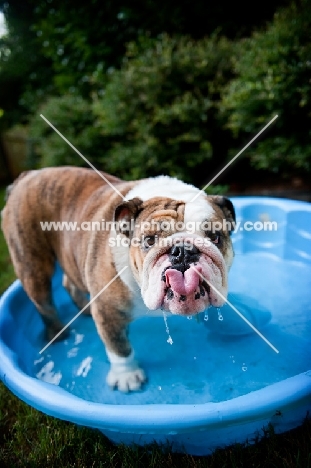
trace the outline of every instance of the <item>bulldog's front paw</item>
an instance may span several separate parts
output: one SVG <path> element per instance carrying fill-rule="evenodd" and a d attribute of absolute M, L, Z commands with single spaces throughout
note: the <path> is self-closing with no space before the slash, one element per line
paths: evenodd
<path fill-rule="evenodd" d="M 123 392 L 136 391 L 140 389 L 142 385 L 146 380 L 146 377 L 144 372 L 139 366 L 137 362 L 134 357 L 134 352 L 132 351 L 130 355 L 126 357 L 119 356 L 112 352 L 107 350 L 107 354 L 109 358 L 111 364 L 111 368 L 108 374 L 106 379 L 107 383 L 111 388 L 115 388 Z"/>
<path fill-rule="evenodd" d="M 107 383 L 111 388 L 115 388 L 122 392 L 136 391 L 140 389 L 142 385 L 146 380 L 145 372 L 139 367 L 135 370 L 120 372 L 116 371 L 112 368 L 109 372 L 107 378 Z"/>

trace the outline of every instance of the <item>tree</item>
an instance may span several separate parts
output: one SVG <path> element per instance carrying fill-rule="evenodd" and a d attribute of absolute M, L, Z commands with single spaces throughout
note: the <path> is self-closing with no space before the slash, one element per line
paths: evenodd
<path fill-rule="evenodd" d="M 5 15 L 8 30 L 6 35 L 0 38 L 0 108 L 4 110 L 4 119 L 0 119 L 0 125 L 4 126 L 9 126 L 17 122 L 26 122 L 29 112 L 33 112 L 39 102 L 42 100 L 44 93 L 52 92 L 51 81 L 51 62 L 47 59 L 38 53 L 37 37 L 31 26 L 34 20 L 33 9 L 29 2 L 10 1 L 9 3 L 5 2 L 0 2 L 0 9 L 2 9 Z"/>

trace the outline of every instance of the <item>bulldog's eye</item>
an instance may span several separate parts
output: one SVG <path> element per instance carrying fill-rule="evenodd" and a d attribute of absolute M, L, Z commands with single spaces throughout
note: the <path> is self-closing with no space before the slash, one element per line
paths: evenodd
<path fill-rule="evenodd" d="M 151 247 L 155 244 L 156 240 L 156 236 L 155 235 L 153 236 L 147 236 L 143 238 L 143 247 L 147 249 Z"/>
<path fill-rule="evenodd" d="M 207 234 L 208 238 L 210 239 L 212 243 L 216 244 L 220 244 L 220 242 L 221 238 L 219 233 L 215 232 L 211 232 Z"/>

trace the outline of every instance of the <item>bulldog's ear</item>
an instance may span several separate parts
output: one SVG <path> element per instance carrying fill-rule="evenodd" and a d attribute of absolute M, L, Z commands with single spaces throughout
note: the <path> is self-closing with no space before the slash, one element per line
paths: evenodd
<path fill-rule="evenodd" d="M 136 197 L 132 199 L 117 206 L 114 215 L 114 222 L 117 227 L 117 231 L 124 234 L 128 236 L 130 235 L 130 231 L 133 231 L 134 226 L 132 225 L 131 221 L 135 219 L 138 215 L 140 213 L 143 202 L 141 199 Z"/>
<path fill-rule="evenodd" d="M 229 229 L 229 233 L 231 234 L 235 227 L 236 219 L 235 211 L 232 203 L 227 197 L 215 195 L 213 196 L 209 196 L 209 199 L 215 204 L 223 211 L 225 218 L 225 220 L 231 223 L 231 229 Z"/>

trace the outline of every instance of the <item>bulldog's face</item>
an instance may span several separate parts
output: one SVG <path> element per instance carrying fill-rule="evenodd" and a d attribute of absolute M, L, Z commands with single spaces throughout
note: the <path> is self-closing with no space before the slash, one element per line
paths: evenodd
<path fill-rule="evenodd" d="M 114 217 L 120 227 L 119 235 L 128 237 L 129 259 L 132 272 L 140 288 L 145 305 L 152 310 L 161 308 L 174 314 L 189 315 L 199 313 L 211 305 L 217 307 L 222 306 L 227 295 L 227 275 L 233 259 L 233 251 L 230 236 L 235 220 L 234 208 L 229 200 L 223 197 L 201 195 L 199 201 L 191 204 L 165 197 L 155 197 L 145 201 L 135 198 L 118 206 Z M 131 232 L 128 228 L 130 220 L 135 226 Z"/>

